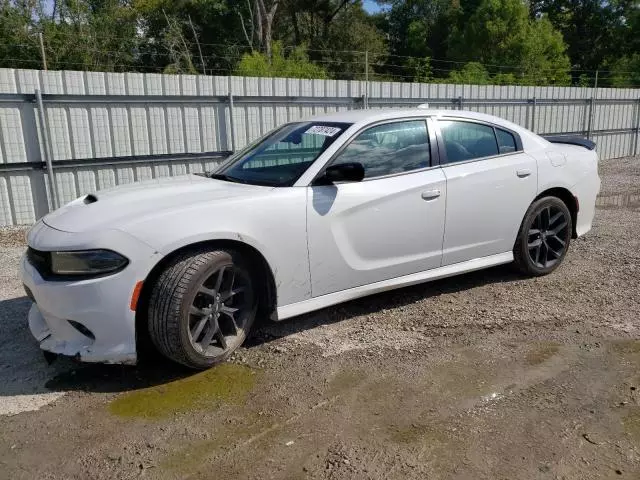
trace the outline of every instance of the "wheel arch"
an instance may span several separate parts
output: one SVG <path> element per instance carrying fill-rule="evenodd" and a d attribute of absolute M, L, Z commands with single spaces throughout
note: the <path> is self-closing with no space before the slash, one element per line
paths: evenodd
<path fill-rule="evenodd" d="M 558 198 L 563 201 L 569 210 L 571 215 L 572 223 L 572 238 L 577 238 L 576 223 L 577 225 L 577 217 L 579 209 L 579 204 L 577 199 L 569 189 L 562 187 L 552 187 L 554 188 L 549 188 L 538 194 L 532 203 L 544 197 L 552 196 Z"/>
<path fill-rule="evenodd" d="M 258 312 L 259 318 L 269 317 L 276 311 L 277 303 L 277 291 L 275 277 L 271 267 L 263 254 L 255 247 L 239 240 L 223 239 L 205 240 L 188 244 L 175 249 L 160 259 L 151 269 L 144 280 L 136 309 L 135 316 L 136 345 L 139 353 L 148 352 L 152 348 L 147 326 L 147 317 L 148 307 L 151 291 L 157 279 L 166 266 L 177 256 L 191 250 L 195 251 L 204 248 L 230 250 L 237 252 L 247 259 L 252 272 L 258 280 L 260 288 L 259 308 Z"/>

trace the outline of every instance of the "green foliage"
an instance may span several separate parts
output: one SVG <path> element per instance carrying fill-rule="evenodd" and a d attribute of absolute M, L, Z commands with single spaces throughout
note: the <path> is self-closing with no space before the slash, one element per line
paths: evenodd
<path fill-rule="evenodd" d="M 445 59 L 447 55 L 447 39 L 449 38 L 451 25 L 456 15 L 460 10 L 455 1 L 447 0 L 398 0 L 390 2 L 391 6 L 384 26 L 388 33 L 390 52 L 395 55 L 422 58 L 428 56 L 432 58 Z M 384 71 L 406 80 L 419 81 L 414 75 L 414 65 L 403 65 L 413 63 L 394 59 Z"/>
<path fill-rule="evenodd" d="M 40 69 L 43 65 L 38 36 L 42 32 L 48 69 L 157 72 L 220 75 L 236 74 L 360 80 L 369 79 L 402 81 L 542 85 L 593 85 L 596 70 L 600 69 L 599 86 L 640 86 L 638 71 L 640 51 L 640 0 L 417 0 L 377 0 L 385 9 L 373 16 L 364 11 L 361 0 L 0 0 L 0 67 Z M 268 15 L 258 8 L 264 2 Z"/>
<path fill-rule="evenodd" d="M 635 54 L 623 57 L 619 59 L 612 65 L 610 75 L 610 84 L 614 87 L 627 87 L 640 85 L 640 53 L 635 53 Z"/>
<path fill-rule="evenodd" d="M 42 64 L 38 47 L 37 39 L 33 33 L 35 25 L 31 17 L 31 10 L 25 7 L 13 7 L 6 3 L 0 3 L 0 67 L 33 68 L 40 68 Z"/>
<path fill-rule="evenodd" d="M 576 86 L 583 87 L 588 87 L 593 86 L 590 81 L 590 80 L 589 76 L 585 74 L 581 74 L 577 79 L 576 84 Z"/>
<path fill-rule="evenodd" d="M 462 30 L 457 30 L 452 34 L 450 53 L 452 57 L 461 60 L 476 60 L 485 65 L 498 68 L 499 80 L 504 81 L 514 78 L 521 84 L 567 84 L 570 80 L 569 74 L 570 66 L 569 60 L 565 52 L 566 48 L 561 35 L 546 18 L 530 20 L 526 5 L 520 0 L 482 0 L 476 11 L 472 14 Z M 509 73 L 514 77 L 505 77 Z"/>
<path fill-rule="evenodd" d="M 638 21 L 640 6 L 637 0 L 531 0 L 531 10 L 533 15 L 546 15 L 555 28 L 559 30 L 568 46 L 568 54 L 575 69 L 589 70 L 590 76 L 606 63 L 612 63 L 616 59 L 640 51 L 640 25 Z"/>
<path fill-rule="evenodd" d="M 477 62 L 469 62 L 462 67 L 461 69 L 452 71 L 445 81 L 448 83 L 485 85 L 491 83 L 489 73 L 483 65 Z"/>
<path fill-rule="evenodd" d="M 280 39 L 286 45 L 307 45 L 310 60 L 322 66 L 330 77 L 341 79 L 363 79 L 365 75 L 365 51 L 369 52 L 369 69 L 370 79 L 375 76 L 374 65 L 376 69 L 385 62 L 388 50 L 384 35 L 372 17 L 364 11 L 360 2 L 353 0 L 284 0 L 282 15 L 277 25 L 280 30 Z"/>
<path fill-rule="evenodd" d="M 297 47 L 291 51 L 289 55 L 285 56 L 282 46 L 278 41 L 273 44 L 272 56 L 270 60 L 265 54 L 255 51 L 249 54 L 244 54 L 235 71 L 235 75 L 246 76 L 273 77 L 279 77 L 317 79 L 327 78 L 327 73 L 320 67 L 310 62 L 303 47 Z"/>
<path fill-rule="evenodd" d="M 566 46 L 560 33 L 553 26 L 547 18 L 530 21 L 525 36 L 522 40 L 522 57 L 518 66 L 523 76 L 522 84 L 555 85 L 569 85 L 571 80 L 569 72 L 571 67 L 569 58 L 566 53 Z"/>
<path fill-rule="evenodd" d="M 426 57 L 422 58 L 408 58 L 408 67 L 413 70 L 413 81 L 416 82 L 429 83 L 434 79 L 433 75 L 430 57 Z"/>
<path fill-rule="evenodd" d="M 490 83 L 496 85 L 516 85 L 519 83 L 517 77 L 512 73 L 499 73 L 493 76 Z"/>

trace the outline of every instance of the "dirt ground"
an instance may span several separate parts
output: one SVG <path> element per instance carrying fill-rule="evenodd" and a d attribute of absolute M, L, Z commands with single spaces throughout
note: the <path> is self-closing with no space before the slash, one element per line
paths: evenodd
<path fill-rule="evenodd" d="M 523 278 L 502 267 L 370 297 L 277 324 L 264 322 L 231 361 L 210 371 L 194 374 L 157 360 L 138 367 L 81 366 L 62 360 L 48 367 L 26 328 L 27 303 L 17 279 L 17 262 L 22 249 L 23 231 L 3 231 L 0 257 L 0 479 L 90 478 L 297 479 L 553 479 L 640 478 L 640 158 L 602 162 L 603 189 L 592 233 L 574 242 L 563 266 L 551 275 L 540 279 Z"/>

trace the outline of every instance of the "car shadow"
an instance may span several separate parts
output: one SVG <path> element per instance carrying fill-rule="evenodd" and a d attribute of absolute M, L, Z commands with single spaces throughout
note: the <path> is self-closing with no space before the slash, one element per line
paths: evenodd
<path fill-rule="evenodd" d="M 163 384 L 193 375 L 194 371 L 173 363 L 156 354 L 146 354 L 137 366 L 90 364 L 81 364 L 66 358 L 59 358 L 49 366 L 28 329 L 26 318 L 31 302 L 25 297 L 0 301 L 0 403 L 2 398 L 43 393 L 76 391 L 110 393 L 130 391 Z M 281 322 L 264 321 L 259 323 L 245 343 L 244 348 L 252 349 L 284 337 L 306 330 L 386 309 L 399 307 L 444 294 L 463 291 L 490 283 L 512 282 L 523 278 L 506 265 L 365 297 Z"/>
<path fill-rule="evenodd" d="M 193 371 L 164 359 L 159 354 L 149 355 L 136 366 L 93 364 L 82 364 L 65 357 L 58 357 L 53 363 L 49 364 L 29 331 L 27 317 L 31 302 L 26 296 L 0 301 L 0 403 L 4 397 L 12 397 L 9 401 L 18 402 L 30 396 L 55 392 L 79 391 L 98 392 L 115 392 L 128 391 L 166 383 L 193 374 Z"/>
<path fill-rule="evenodd" d="M 526 278 L 510 265 L 499 266 L 468 273 L 407 287 L 396 289 L 381 293 L 360 298 L 279 322 L 263 321 L 255 328 L 250 336 L 244 343 L 244 348 L 252 348 L 291 335 L 323 325 L 335 323 L 359 316 L 371 314 L 382 310 L 401 307 L 444 294 L 459 292 L 491 283 L 508 283 Z"/>

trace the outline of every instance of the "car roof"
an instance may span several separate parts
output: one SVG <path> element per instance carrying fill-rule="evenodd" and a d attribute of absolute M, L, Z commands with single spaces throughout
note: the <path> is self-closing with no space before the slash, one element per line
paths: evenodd
<path fill-rule="evenodd" d="M 535 146 L 544 146 L 549 143 L 529 130 L 509 121 L 499 117 L 482 113 L 463 110 L 443 109 L 413 108 L 411 109 L 365 109 L 336 112 L 309 118 L 309 121 L 352 123 L 354 128 L 360 128 L 374 122 L 413 117 L 423 118 L 428 116 L 435 117 L 451 117 L 482 121 L 505 127 L 520 134 L 525 149 Z"/>
<path fill-rule="evenodd" d="M 415 117 L 436 116 L 448 116 L 481 120 L 499 124 L 510 125 L 511 123 L 501 118 L 481 113 L 462 110 L 414 108 L 412 109 L 367 109 L 343 111 L 317 116 L 311 117 L 310 120 L 319 121 L 351 123 L 362 123 L 366 124 L 383 120 L 399 118 Z"/>

